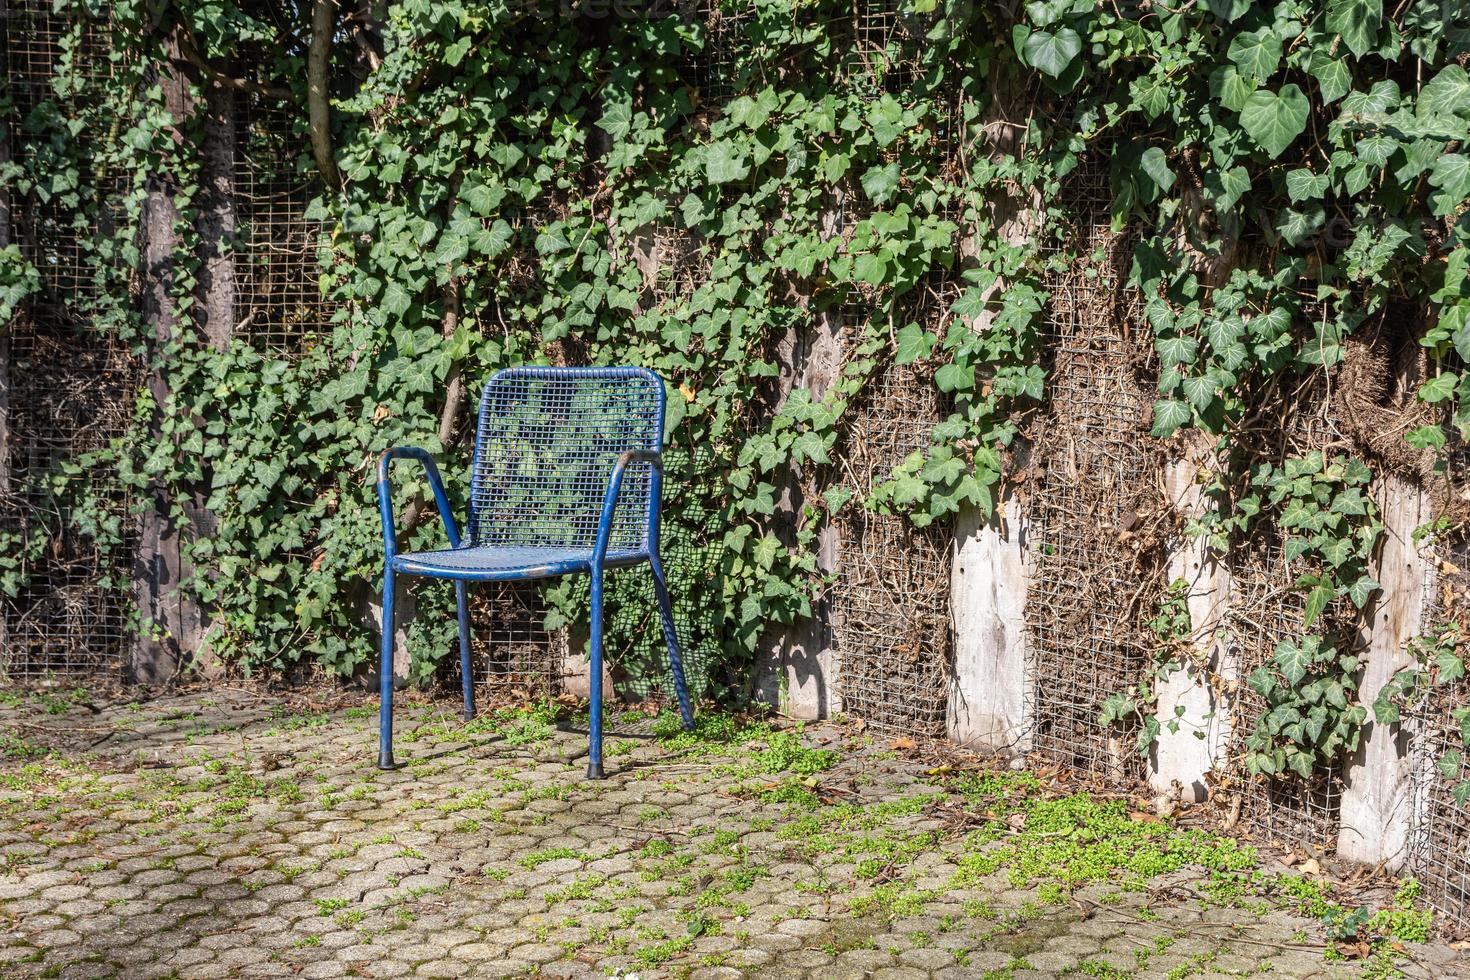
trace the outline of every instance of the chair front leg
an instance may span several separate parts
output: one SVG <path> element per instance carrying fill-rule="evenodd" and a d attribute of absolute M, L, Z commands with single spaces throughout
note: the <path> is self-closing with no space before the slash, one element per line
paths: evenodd
<path fill-rule="evenodd" d="M 595 562 L 591 572 L 590 624 L 589 723 L 589 779 L 604 779 L 602 747 L 602 647 L 603 619 L 602 615 L 603 569 Z"/>
<path fill-rule="evenodd" d="M 393 735 L 393 658 L 396 627 L 395 618 L 395 589 L 394 574 L 390 557 L 385 569 L 382 599 L 380 674 L 380 755 L 377 767 L 382 770 L 391 770 L 395 768 L 392 743 Z"/>
<path fill-rule="evenodd" d="M 470 645 L 470 625 L 467 586 L 464 582 L 456 582 L 456 590 L 462 682 L 464 705 L 464 719 L 467 723 L 476 717 L 474 693 L 474 681 L 471 664 Z"/>
<path fill-rule="evenodd" d="M 683 668 L 682 659 L 671 609 L 671 602 L 660 558 L 656 551 L 650 554 L 650 562 L 661 619 L 684 730 L 691 732 L 694 728 L 694 721 Z"/>

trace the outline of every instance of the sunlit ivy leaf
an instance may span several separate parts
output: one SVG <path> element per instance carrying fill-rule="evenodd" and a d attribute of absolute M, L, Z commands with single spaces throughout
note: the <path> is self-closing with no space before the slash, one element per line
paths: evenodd
<path fill-rule="evenodd" d="M 1343 41 L 1352 52 L 1360 58 L 1371 51 L 1377 41 L 1378 31 L 1382 18 L 1382 0 L 1328 0 L 1325 22 L 1326 31 L 1341 35 Z"/>
<path fill-rule="evenodd" d="M 872 167 L 862 176 L 861 183 L 864 191 L 875 204 L 883 204 L 890 200 L 898 189 L 900 180 L 899 166 L 896 161 L 885 165 Z"/>
<path fill-rule="evenodd" d="M 411 296 L 398 281 L 390 281 L 384 291 L 381 302 L 383 310 L 396 319 L 401 319 L 411 306 Z"/>
<path fill-rule="evenodd" d="M 1310 664 L 1310 653 L 1301 646 L 1290 640 L 1283 640 L 1277 644 L 1272 656 L 1272 661 L 1289 687 L 1300 685 L 1307 674 Z"/>
<path fill-rule="evenodd" d="M 1430 404 L 1437 404 L 1452 396 L 1455 392 L 1459 382 L 1459 377 L 1455 372 L 1445 371 L 1422 384 L 1418 390 L 1419 399 Z"/>
<path fill-rule="evenodd" d="M 743 179 L 749 174 L 749 165 L 744 155 L 731 141 L 721 140 L 708 145 L 705 149 L 705 176 L 711 183 L 720 184 Z"/>
<path fill-rule="evenodd" d="M 1348 591 L 1349 598 L 1357 609 L 1361 609 L 1365 607 L 1372 595 L 1381 589 L 1381 583 L 1366 575 L 1360 577 L 1352 583 Z"/>
<path fill-rule="evenodd" d="M 1199 343 L 1192 337 L 1185 335 L 1155 340 L 1155 346 L 1160 358 L 1164 363 L 1172 365 L 1192 362 L 1195 358 Z"/>
<path fill-rule="evenodd" d="M 1056 32 L 1038 31 L 1025 38 L 1024 51 L 1027 62 L 1043 73 L 1055 78 L 1061 75 L 1082 50 L 1082 41 L 1077 32 L 1069 28 L 1062 28 Z"/>
<path fill-rule="evenodd" d="M 1273 158 L 1278 157 L 1305 129 L 1309 111 L 1309 102 L 1296 84 L 1286 84 L 1278 92 L 1258 91 L 1252 94 L 1240 114 L 1241 126 Z"/>
<path fill-rule="evenodd" d="M 596 125 L 615 140 L 621 140 L 630 130 L 633 110 L 631 97 L 608 102 Z"/>
<path fill-rule="evenodd" d="M 1212 197 L 1216 208 L 1222 211 L 1227 211 L 1234 207 L 1240 198 L 1251 189 L 1251 180 L 1249 171 L 1242 165 L 1220 171 L 1213 170 L 1206 173 L 1204 180 L 1205 189 Z"/>
<path fill-rule="evenodd" d="M 929 357 L 939 339 L 917 323 L 909 323 L 898 331 L 895 358 L 899 364 L 908 364 Z"/>
<path fill-rule="evenodd" d="M 1182 384 L 1183 393 L 1196 410 L 1203 412 L 1216 399 L 1216 387 L 1212 378 L 1207 375 L 1185 377 Z"/>
<path fill-rule="evenodd" d="M 1317 174 L 1306 168 L 1297 168 L 1286 174 L 1286 186 L 1289 198 L 1294 203 L 1299 203 L 1305 200 L 1320 198 L 1326 191 L 1329 181 L 1327 174 Z"/>
<path fill-rule="evenodd" d="M 1303 623 L 1305 628 L 1309 628 L 1319 617 L 1333 596 L 1333 590 L 1326 583 L 1315 586 L 1308 594 L 1305 606 Z"/>
<path fill-rule="evenodd" d="M 1382 80 L 1374 83 L 1368 92 L 1355 91 L 1347 95 L 1342 104 L 1342 112 L 1351 115 L 1369 115 L 1385 113 L 1396 107 L 1400 99 L 1400 89 L 1396 82 L 1389 80 Z"/>
<path fill-rule="evenodd" d="M 1452 63 L 1444 67 L 1420 92 L 1415 111 L 1420 114 L 1470 115 L 1470 75 L 1458 64 Z"/>
<path fill-rule="evenodd" d="M 1276 227 L 1277 231 L 1288 244 L 1294 246 L 1299 245 L 1320 229 L 1325 222 L 1325 210 L 1320 203 L 1313 202 L 1302 209 L 1285 209 L 1281 214 Z"/>
<path fill-rule="evenodd" d="M 1442 754 L 1437 762 L 1436 767 L 1441 776 L 1447 780 L 1457 778 L 1461 773 L 1463 761 L 1462 753 L 1455 749 L 1449 749 Z"/>
<path fill-rule="evenodd" d="M 1242 73 L 1233 65 L 1225 65 L 1216 69 L 1210 77 L 1212 91 L 1223 106 L 1237 112 L 1243 109 L 1251 94 L 1260 87 L 1254 76 Z"/>
<path fill-rule="evenodd" d="M 1457 211 L 1470 194 L 1470 158 L 1460 153 L 1447 153 L 1439 158 L 1429 176 L 1429 183 L 1439 190 L 1429 198 L 1434 215 L 1448 215 Z"/>
<path fill-rule="evenodd" d="M 957 363 L 950 363 L 941 366 L 936 372 L 935 377 L 936 386 L 942 391 L 946 392 L 967 391 L 972 390 L 974 383 L 974 370 L 968 366 Z"/>
<path fill-rule="evenodd" d="M 1309 64 L 1309 72 L 1317 81 L 1320 93 L 1324 104 L 1330 104 L 1340 99 L 1350 91 L 1352 82 L 1351 72 L 1345 59 L 1333 56 L 1328 50 L 1319 46 L 1313 49 Z"/>
<path fill-rule="evenodd" d="M 1193 416 L 1191 405 L 1187 402 L 1174 399 L 1164 399 L 1156 402 L 1154 406 L 1154 423 L 1150 434 L 1157 438 L 1165 438 L 1192 420 Z"/>
<path fill-rule="evenodd" d="M 1443 448 L 1447 440 L 1444 430 L 1439 425 L 1423 425 L 1410 430 L 1405 436 L 1406 443 L 1415 449 L 1436 451 Z"/>

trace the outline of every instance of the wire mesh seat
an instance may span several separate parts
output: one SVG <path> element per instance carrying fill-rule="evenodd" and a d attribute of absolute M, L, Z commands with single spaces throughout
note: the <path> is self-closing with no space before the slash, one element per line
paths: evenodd
<path fill-rule="evenodd" d="M 589 778 L 602 778 L 602 595 L 605 570 L 649 562 L 683 722 L 690 729 L 693 722 L 658 544 L 665 387 L 655 373 L 639 368 L 572 368 L 526 367 L 502 370 L 487 383 L 482 397 L 471 474 L 469 507 L 462 537 L 454 520 L 437 467 L 427 450 L 411 447 L 390 448 L 380 456 L 377 487 L 385 550 L 380 676 L 380 768 L 393 769 L 392 719 L 395 576 L 412 575 L 452 580 L 456 588 L 465 719 L 475 715 L 469 640 L 468 582 L 536 579 L 580 572 L 591 575 Z M 393 459 L 416 459 L 424 466 L 450 546 L 446 549 L 398 554 L 388 472 Z"/>

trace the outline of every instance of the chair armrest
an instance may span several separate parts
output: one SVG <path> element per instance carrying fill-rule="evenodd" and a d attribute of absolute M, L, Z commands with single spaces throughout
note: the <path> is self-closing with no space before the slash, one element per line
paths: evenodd
<path fill-rule="evenodd" d="M 612 523 L 625 471 L 631 463 L 647 463 L 652 467 L 656 479 L 662 475 L 662 454 L 657 450 L 627 450 L 620 454 L 609 479 L 605 493 L 593 555 L 593 564 L 600 566 L 605 559 L 610 537 Z"/>
<path fill-rule="evenodd" d="M 392 510 L 391 491 L 388 477 L 391 462 L 396 459 L 413 459 L 421 463 L 425 468 L 438 512 L 446 531 L 451 547 L 459 547 L 460 536 L 454 520 L 437 466 L 433 458 L 426 450 L 416 447 L 395 447 L 381 453 L 377 471 L 377 491 L 384 536 L 385 552 L 390 559 L 396 552 L 396 530 Z"/>

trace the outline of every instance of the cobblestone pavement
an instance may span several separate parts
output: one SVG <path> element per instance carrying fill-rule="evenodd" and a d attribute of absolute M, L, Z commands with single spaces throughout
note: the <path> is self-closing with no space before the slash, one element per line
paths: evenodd
<path fill-rule="evenodd" d="M 584 781 L 584 733 L 546 713 L 490 714 L 464 727 L 444 704 L 409 705 L 400 712 L 399 772 L 375 770 L 375 704 L 353 701 L 329 711 L 290 710 L 250 692 L 220 691 L 103 707 L 13 696 L 0 713 L 0 977 L 595 976 L 963 978 L 1092 977 L 1468 975 L 1448 947 L 1429 942 L 1349 962 L 1324 958 L 1322 927 L 1309 911 L 1311 883 L 1265 885 L 1248 851 L 1086 798 L 1049 791 L 1032 775 L 945 767 L 831 725 L 775 732 L 715 722 L 707 739 L 657 739 L 637 716 L 615 718 L 607 782 Z"/>

